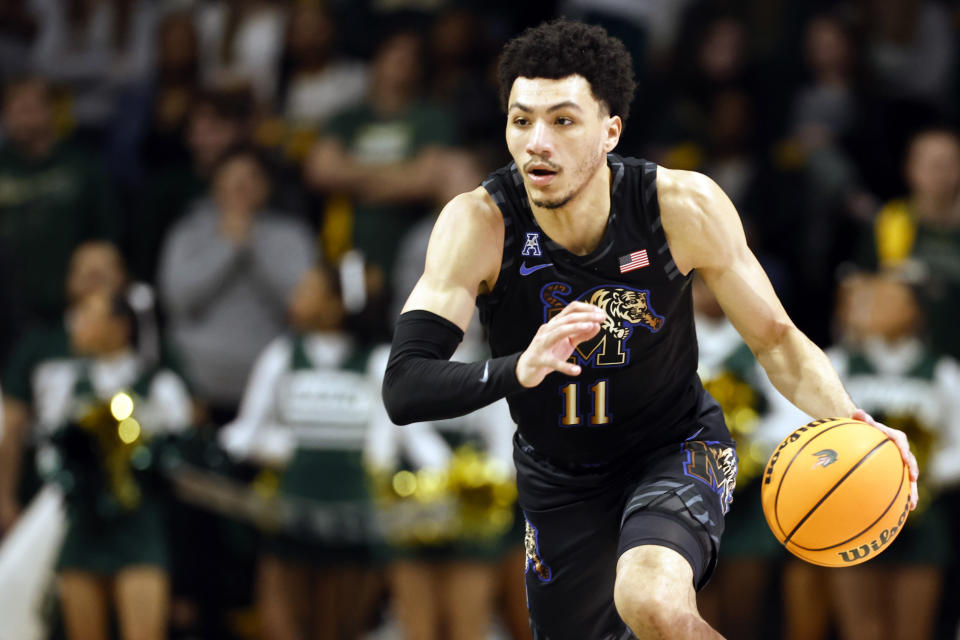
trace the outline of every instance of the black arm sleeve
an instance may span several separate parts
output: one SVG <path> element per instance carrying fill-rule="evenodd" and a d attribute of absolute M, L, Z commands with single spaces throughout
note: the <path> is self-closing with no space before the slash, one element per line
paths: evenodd
<path fill-rule="evenodd" d="M 398 425 L 419 421 L 445 419 L 464 415 L 522 389 L 515 372 L 520 353 L 475 363 L 448 362 L 463 337 L 463 331 L 447 319 L 428 311 L 416 310 L 402 314 L 396 324 L 392 347 L 382 387 L 383 400 L 390 419 Z"/>

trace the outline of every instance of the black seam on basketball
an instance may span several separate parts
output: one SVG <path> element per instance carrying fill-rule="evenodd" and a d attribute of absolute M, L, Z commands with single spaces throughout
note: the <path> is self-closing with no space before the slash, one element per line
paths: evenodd
<path fill-rule="evenodd" d="M 888 506 L 877 519 L 857 534 L 848 539 L 831 546 L 822 548 L 808 548 L 800 546 L 794 542 L 793 545 L 799 549 L 816 552 L 829 550 L 838 547 L 846 545 L 862 535 L 877 524 L 880 520 L 884 518 L 890 510 L 897 502 L 903 490 L 903 481 L 905 472 L 907 467 L 903 466 L 901 475 L 896 493 Z M 896 446 L 889 438 L 886 442 Z"/>
<path fill-rule="evenodd" d="M 850 424 L 862 424 L 861 422 L 855 421 L 848 421 L 839 423 L 825 429 L 819 433 L 813 436 L 801 446 L 787 464 L 780 476 L 780 480 L 777 486 L 773 504 L 773 515 L 778 528 L 781 534 L 786 536 L 785 529 L 779 521 L 779 514 L 778 507 L 779 497 L 783 482 L 790 468 L 795 460 L 812 441 L 833 429 Z M 786 544 L 786 542 L 789 538 L 782 540 L 782 544 Z"/>
<path fill-rule="evenodd" d="M 784 544 L 788 542 L 797 531 L 817 509 L 840 485 L 846 479 L 869 458 L 890 440 L 884 437 L 884 440 L 876 445 L 855 464 L 835 483 L 833 487 L 824 494 L 820 499 L 797 524 L 785 539 Z"/>

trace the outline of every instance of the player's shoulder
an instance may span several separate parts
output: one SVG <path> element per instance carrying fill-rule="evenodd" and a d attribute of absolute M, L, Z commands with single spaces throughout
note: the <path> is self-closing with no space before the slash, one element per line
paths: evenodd
<path fill-rule="evenodd" d="M 499 208 L 489 193 L 484 187 L 480 186 L 471 191 L 459 194 L 450 200 L 441 212 L 437 225 L 449 226 L 473 234 L 487 232 L 498 232 L 502 236 L 503 224 L 503 218 Z"/>
<path fill-rule="evenodd" d="M 696 212 L 703 209 L 705 204 L 722 193 L 718 185 L 709 177 L 704 174 L 694 171 L 670 169 L 660 166 L 657 171 L 657 188 L 658 196 L 662 209 L 665 204 L 672 209 L 678 209 L 677 213 Z"/>
<path fill-rule="evenodd" d="M 710 177 L 694 171 L 672 170 L 660 166 L 657 176 L 657 194 L 662 224 L 677 266 L 685 274 L 692 268 L 707 266 L 703 261 L 709 257 L 709 262 L 725 263 L 735 252 L 726 251 L 737 246 L 736 238 L 742 235 L 742 231 L 736 232 L 740 224 L 735 210 L 724 192 Z"/>

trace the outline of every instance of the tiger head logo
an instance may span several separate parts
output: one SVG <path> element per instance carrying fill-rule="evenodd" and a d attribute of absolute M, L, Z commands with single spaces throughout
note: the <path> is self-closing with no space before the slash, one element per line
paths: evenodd
<path fill-rule="evenodd" d="M 657 332 L 663 326 L 663 318 L 655 313 L 648 302 L 649 291 L 629 289 L 621 287 L 613 288 L 604 287 L 594 290 L 586 301 L 599 307 L 607 312 L 607 317 L 603 324 L 602 329 L 620 341 L 630 335 L 632 325 L 644 326 L 652 332 Z"/>
<path fill-rule="evenodd" d="M 596 336 L 577 345 L 571 358 L 579 359 L 583 364 L 600 367 L 611 366 L 623 366 L 629 362 L 628 342 L 636 326 L 643 326 L 651 333 L 657 333 L 663 326 L 665 321 L 663 316 L 658 315 L 651 304 L 650 291 L 612 285 L 603 285 L 589 290 L 574 299 L 595 305 L 604 310 L 607 316 Z M 573 290 L 566 282 L 551 282 L 542 288 L 540 294 L 544 307 L 544 322 L 561 312 L 568 303 Z"/>
<path fill-rule="evenodd" d="M 525 519 L 525 532 L 524 539 L 526 555 L 526 571 L 529 572 L 531 567 L 542 582 L 549 582 L 552 577 L 552 571 L 540 558 L 539 551 L 538 532 L 536 528 L 531 525 L 529 521 Z"/>

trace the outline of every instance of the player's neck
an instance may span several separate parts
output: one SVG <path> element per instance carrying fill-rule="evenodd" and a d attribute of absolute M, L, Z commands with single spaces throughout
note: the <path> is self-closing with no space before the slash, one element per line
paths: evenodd
<path fill-rule="evenodd" d="M 585 255 L 595 250 L 603 237 L 610 211 L 610 188 L 611 172 L 605 161 L 580 192 L 562 207 L 550 209 L 530 204 L 534 216 L 541 229 L 555 242 L 575 255 Z"/>

